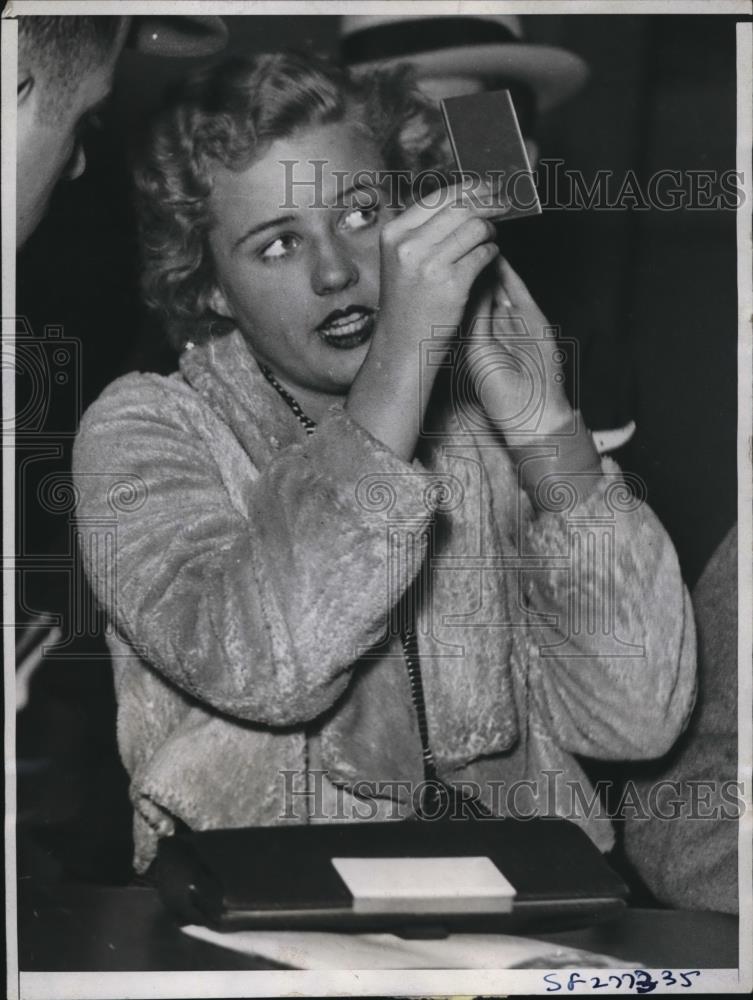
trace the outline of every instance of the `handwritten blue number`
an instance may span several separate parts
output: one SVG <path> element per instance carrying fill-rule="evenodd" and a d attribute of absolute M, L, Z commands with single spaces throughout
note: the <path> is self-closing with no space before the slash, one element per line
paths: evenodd
<path fill-rule="evenodd" d="M 642 994 L 652 992 L 658 984 L 656 980 L 651 977 L 645 970 L 637 969 L 636 968 L 635 973 L 637 979 L 636 992 Z"/>
<path fill-rule="evenodd" d="M 681 978 L 685 982 L 681 982 L 681 986 L 686 988 L 690 986 L 692 982 L 687 978 L 690 976 L 700 976 L 700 970 L 690 970 L 686 972 L 680 973 Z"/>
<path fill-rule="evenodd" d="M 587 981 L 576 972 L 572 972 L 568 980 L 567 987 L 569 991 L 573 990 L 576 984 L 585 984 Z"/>

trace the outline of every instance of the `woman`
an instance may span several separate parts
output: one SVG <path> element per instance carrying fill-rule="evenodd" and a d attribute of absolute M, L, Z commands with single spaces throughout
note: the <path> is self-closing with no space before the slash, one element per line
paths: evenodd
<path fill-rule="evenodd" d="M 563 394 L 556 350 L 514 351 L 505 338 L 522 323 L 539 338 L 545 322 L 521 282 L 498 256 L 491 208 L 455 189 L 401 211 L 382 182 L 363 184 L 364 171 L 419 170 L 442 161 L 435 117 L 398 72 L 356 81 L 314 58 L 272 55 L 226 63 L 201 75 L 173 100 L 157 124 L 138 180 L 144 207 L 147 295 L 164 313 L 181 358 L 175 375 L 132 374 L 111 385 L 83 418 L 74 457 L 86 568 L 112 623 L 121 753 L 132 778 L 137 870 L 144 870 L 177 819 L 199 828 L 415 815 L 423 804 L 415 789 L 452 787 L 494 813 L 560 813 L 580 821 L 603 850 L 613 843 L 608 821 L 585 815 L 589 785 L 573 755 L 618 759 L 659 756 L 675 741 L 693 704 L 693 623 L 672 546 L 649 508 L 636 502 L 617 514 L 610 499 L 618 469 L 598 456 Z M 610 524 L 612 555 L 590 578 L 572 571 L 573 524 Z M 615 596 L 606 633 L 578 632 L 573 606 L 597 599 L 604 588 Z M 571 500 L 567 511 L 552 509 L 553 481 Z M 531 405 L 530 357 L 544 381 Z M 577 796 L 552 795 L 552 776 Z M 457 338 L 465 314 L 469 340 Z"/>

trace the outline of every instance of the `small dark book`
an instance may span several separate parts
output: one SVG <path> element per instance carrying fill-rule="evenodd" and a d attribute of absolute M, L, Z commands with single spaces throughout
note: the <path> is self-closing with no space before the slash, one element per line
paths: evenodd
<path fill-rule="evenodd" d="M 458 169 L 473 184 L 477 178 L 490 186 L 500 206 L 499 221 L 541 214 L 541 208 L 523 137 L 521 133 L 510 92 L 501 90 L 445 99 L 440 102 L 446 128 Z"/>

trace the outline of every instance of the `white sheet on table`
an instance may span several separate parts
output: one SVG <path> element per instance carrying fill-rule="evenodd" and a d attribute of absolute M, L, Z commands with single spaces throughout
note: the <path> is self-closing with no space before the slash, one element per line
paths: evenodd
<path fill-rule="evenodd" d="M 427 940 L 406 939 L 387 933 L 362 934 L 304 931 L 246 931 L 218 932 L 196 924 L 181 929 L 190 936 L 238 952 L 262 958 L 299 969 L 314 970 L 433 969 L 499 969 L 521 967 L 533 962 L 536 967 L 569 967 L 588 968 L 624 967 L 624 960 L 533 939 L 500 934 L 453 934 L 446 938 Z"/>

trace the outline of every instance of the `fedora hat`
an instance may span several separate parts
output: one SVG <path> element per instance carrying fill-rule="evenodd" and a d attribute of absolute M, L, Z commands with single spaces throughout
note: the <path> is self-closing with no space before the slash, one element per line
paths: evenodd
<path fill-rule="evenodd" d="M 229 32 L 222 17 L 209 15 L 161 16 L 156 15 L 133 16 L 128 32 L 127 46 L 144 54 L 175 57 L 194 57 L 210 55 L 222 50 L 226 44 Z"/>
<path fill-rule="evenodd" d="M 448 16 L 426 15 L 346 15 L 340 20 L 340 51 L 343 63 L 365 69 L 408 61 L 417 69 L 419 77 L 466 77 L 491 82 L 495 80 L 520 84 L 531 88 L 539 111 L 545 111 L 568 99 L 581 88 L 588 76 L 588 66 L 579 56 L 560 48 L 524 42 L 520 19 L 513 15 L 460 15 Z"/>

